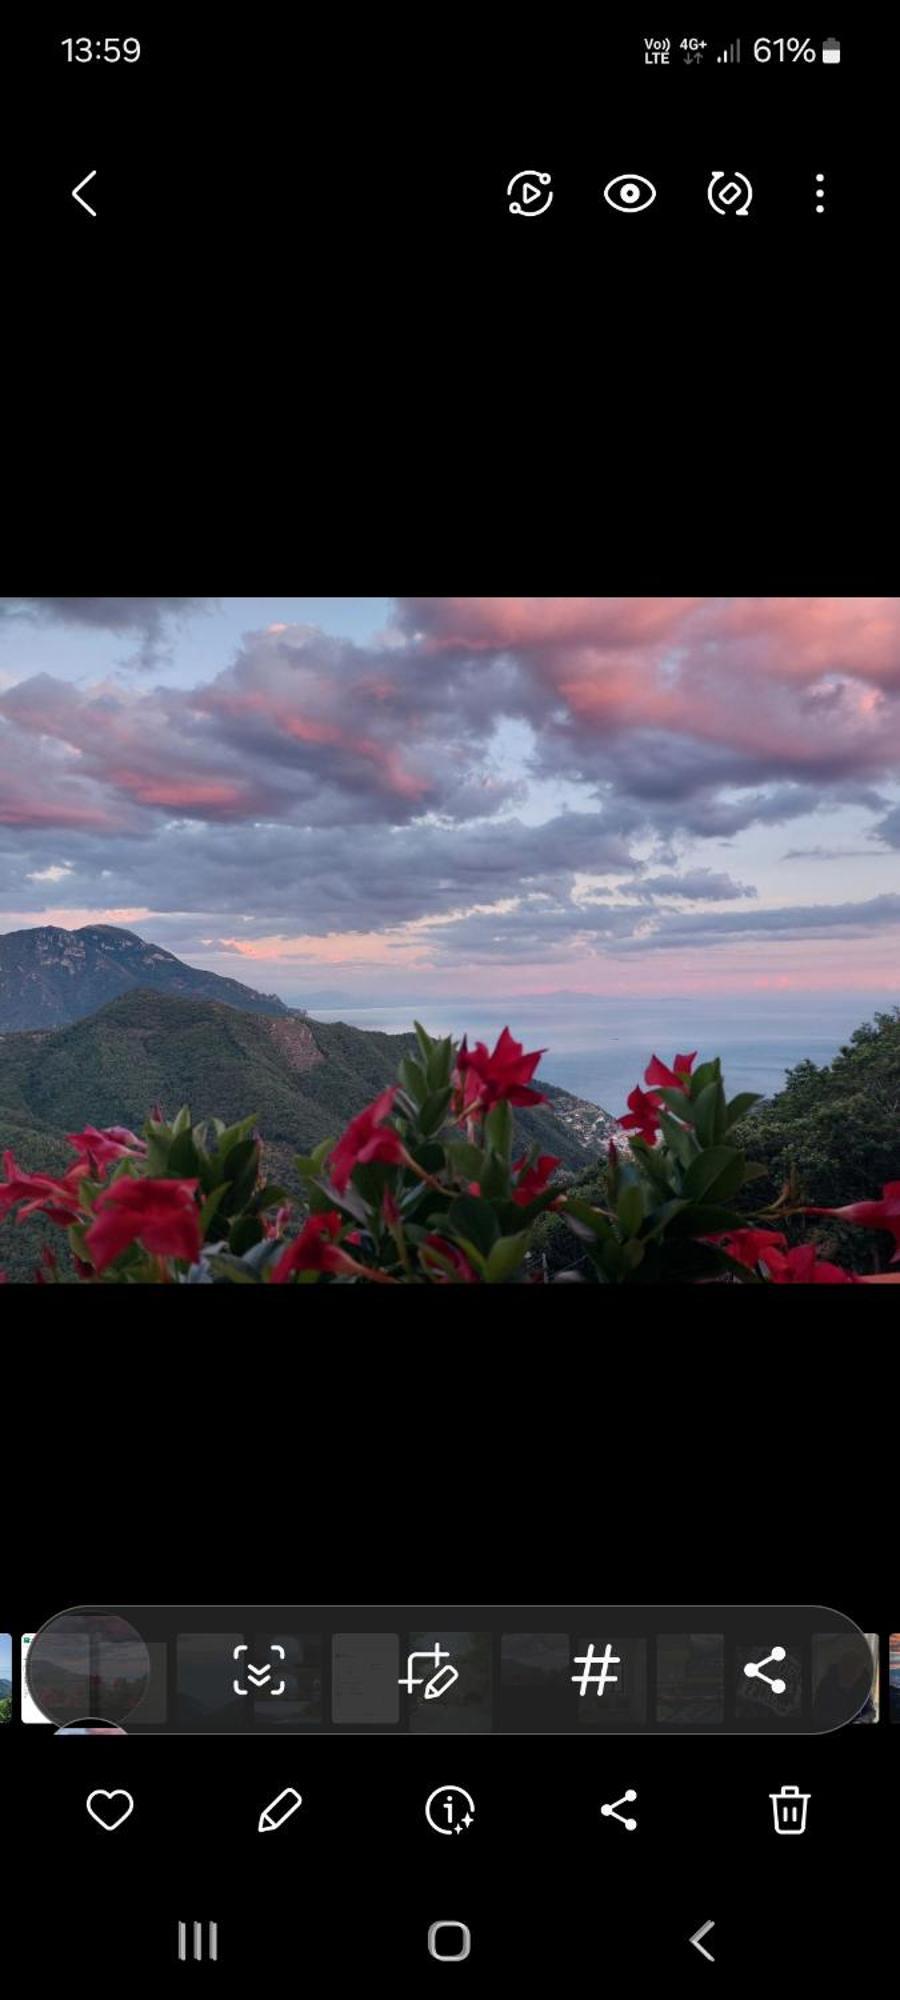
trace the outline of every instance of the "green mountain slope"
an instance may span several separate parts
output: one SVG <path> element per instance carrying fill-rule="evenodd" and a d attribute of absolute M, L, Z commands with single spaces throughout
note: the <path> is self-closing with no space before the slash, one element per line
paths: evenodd
<path fill-rule="evenodd" d="M 277 996 L 261 994 L 241 982 L 190 966 L 160 947 L 118 926 L 94 925 L 72 930 L 50 925 L 0 935 L 0 1032 L 59 1027 L 89 1016 L 122 993 L 150 988 L 173 996 L 221 1002 L 246 1011 L 285 1017 L 289 1011 Z"/>
<path fill-rule="evenodd" d="M 59 1171 L 75 1159 L 63 1136 L 86 1125 L 124 1124 L 138 1131 L 157 1101 L 169 1117 L 185 1102 L 196 1120 L 217 1116 L 230 1123 L 256 1113 L 268 1176 L 296 1188 L 292 1157 L 334 1136 L 381 1091 L 395 1082 L 399 1059 L 416 1051 L 415 1037 L 360 1030 L 341 1023 L 322 1023 L 294 1015 L 270 1016 L 241 1012 L 233 1006 L 139 990 L 122 996 L 88 1018 L 59 1029 L 0 1034 L 0 1148 L 10 1148 L 24 1167 Z M 547 1085 L 548 1104 L 516 1114 L 516 1134 L 523 1149 L 531 1142 L 560 1157 L 566 1170 L 578 1171 L 597 1158 L 613 1122 L 600 1110 Z M 62 1233 L 38 1219 L 22 1224 L 0 1222 L 0 1265 L 13 1278 L 29 1278 L 43 1242 L 61 1249 Z"/>

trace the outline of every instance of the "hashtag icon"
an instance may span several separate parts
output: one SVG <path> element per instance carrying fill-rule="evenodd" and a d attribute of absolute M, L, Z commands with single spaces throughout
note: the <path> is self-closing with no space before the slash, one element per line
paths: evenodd
<path fill-rule="evenodd" d="M 608 1641 L 603 1653 L 598 1657 L 595 1653 L 594 1643 L 590 1641 L 586 1655 L 575 1656 L 575 1665 L 583 1667 L 583 1672 L 579 1675 L 571 1675 L 571 1681 L 578 1686 L 580 1696 L 584 1697 L 590 1687 L 596 1686 L 597 1697 L 601 1696 L 608 1681 L 615 1684 L 619 1677 L 610 1671 L 612 1666 L 621 1664 L 620 1656 L 613 1655 L 611 1645 Z"/>

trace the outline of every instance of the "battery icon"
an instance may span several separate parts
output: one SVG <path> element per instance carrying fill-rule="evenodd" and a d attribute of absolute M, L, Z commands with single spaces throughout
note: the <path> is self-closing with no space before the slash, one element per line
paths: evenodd
<path fill-rule="evenodd" d="M 829 38 L 824 41 L 822 47 L 822 61 L 826 64 L 836 64 L 840 62 L 840 43 L 837 39 Z"/>

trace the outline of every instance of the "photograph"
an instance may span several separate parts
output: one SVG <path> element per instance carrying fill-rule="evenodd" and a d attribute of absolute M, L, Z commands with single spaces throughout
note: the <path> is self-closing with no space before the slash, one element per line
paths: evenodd
<path fill-rule="evenodd" d="M 0 612 L 0 1284 L 313 1287 L 367 1294 L 373 1285 L 900 1284 L 900 597 L 291 597 L 3 598 Z"/>
<path fill-rule="evenodd" d="M 12 1642 L 11 1635 L 7 1633 L 0 1633 L 0 1724 L 9 1723 L 12 1718 Z"/>

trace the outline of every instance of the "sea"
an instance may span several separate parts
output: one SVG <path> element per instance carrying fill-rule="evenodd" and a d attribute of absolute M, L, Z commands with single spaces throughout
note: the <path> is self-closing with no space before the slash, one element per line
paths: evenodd
<path fill-rule="evenodd" d="M 783 1088 L 787 1071 L 807 1058 L 820 1067 L 830 1063 L 858 1026 L 889 1001 L 872 1003 L 871 996 L 842 998 L 841 1002 L 743 1004 L 687 1001 L 588 1003 L 575 996 L 570 1001 L 514 1001 L 501 1011 L 481 1003 L 452 1003 L 448 1008 L 425 1002 L 417 1016 L 432 1035 L 467 1032 L 470 1044 L 482 1038 L 492 1045 L 505 1025 L 529 1048 L 547 1047 L 537 1076 L 618 1116 L 625 1112 L 628 1093 L 642 1080 L 652 1054 L 671 1064 L 676 1052 L 698 1051 L 697 1063 L 719 1054 L 728 1097 L 750 1090 L 768 1098 Z M 312 1016 L 394 1034 L 410 1030 L 417 1010 L 393 1005 L 362 1008 L 309 1007 Z"/>

